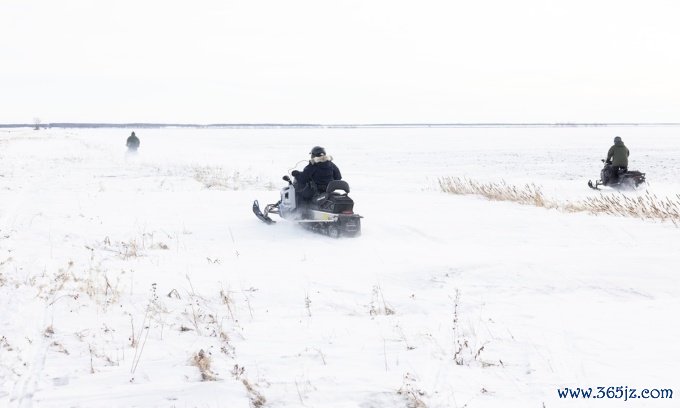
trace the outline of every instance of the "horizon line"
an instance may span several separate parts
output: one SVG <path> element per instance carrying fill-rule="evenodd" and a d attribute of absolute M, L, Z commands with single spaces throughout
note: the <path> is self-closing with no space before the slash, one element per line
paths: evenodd
<path fill-rule="evenodd" d="M 168 128 L 175 127 L 198 128 L 445 128 L 486 127 L 613 127 L 639 127 L 680 126 L 680 122 L 481 122 L 421 123 L 417 122 L 411 123 L 307 123 L 276 123 L 272 122 L 254 123 L 217 123 L 205 124 L 183 123 L 141 122 L 115 123 L 101 122 L 53 122 L 49 123 L 32 123 L 0 124 L 0 128 L 72 128 Z"/>

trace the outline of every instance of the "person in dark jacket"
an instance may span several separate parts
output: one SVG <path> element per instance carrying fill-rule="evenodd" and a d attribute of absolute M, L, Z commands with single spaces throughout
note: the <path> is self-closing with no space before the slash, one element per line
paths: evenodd
<path fill-rule="evenodd" d="M 617 182 L 619 171 L 627 171 L 628 163 L 628 158 L 630 154 L 629 149 L 624 144 L 620 136 L 616 136 L 614 139 L 614 145 L 608 150 L 606 163 L 611 165 L 610 176 L 610 181 Z"/>
<path fill-rule="evenodd" d="M 133 131 L 126 141 L 126 145 L 130 151 L 135 151 L 139 148 L 140 142 L 139 138 L 136 136 L 134 131 Z"/>
<path fill-rule="evenodd" d="M 296 181 L 297 189 L 302 190 L 302 198 L 308 200 L 318 192 L 325 192 L 328 184 L 332 181 L 337 180 L 341 180 L 342 178 L 339 168 L 332 162 L 332 157 L 328 155 L 323 147 L 315 146 L 310 152 L 311 157 L 308 164 L 302 171 L 294 170 L 291 174 L 295 177 Z"/>

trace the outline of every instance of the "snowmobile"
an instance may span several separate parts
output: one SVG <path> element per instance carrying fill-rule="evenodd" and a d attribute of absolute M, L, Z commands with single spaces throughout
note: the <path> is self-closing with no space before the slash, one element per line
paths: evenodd
<path fill-rule="evenodd" d="M 346 237 L 354 237 L 360 235 L 361 229 L 361 216 L 353 212 L 354 201 L 347 195 L 350 191 L 348 183 L 343 180 L 336 180 L 329 183 L 325 191 L 315 193 L 308 202 L 302 199 L 302 194 L 296 191 L 296 185 L 287 174 L 282 179 L 289 183 L 279 191 L 281 198 L 277 203 L 266 205 L 263 212 L 255 199 L 252 209 L 254 213 L 259 219 L 268 224 L 276 223 L 269 214 L 278 214 L 281 218 L 295 222 L 315 232 L 327 235 L 333 238 Z"/>
<path fill-rule="evenodd" d="M 635 170 L 628 170 L 626 171 L 619 169 L 616 175 L 612 174 L 612 164 L 602 159 L 605 164 L 600 174 L 600 180 L 596 180 L 594 184 L 590 179 L 588 182 L 588 187 L 599 190 L 599 186 L 602 185 L 618 189 L 636 189 L 640 185 L 646 182 L 645 174 Z"/>

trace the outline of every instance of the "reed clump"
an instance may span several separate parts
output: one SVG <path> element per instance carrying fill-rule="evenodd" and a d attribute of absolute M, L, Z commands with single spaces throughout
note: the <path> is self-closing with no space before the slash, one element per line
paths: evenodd
<path fill-rule="evenodd" d="M 660 197 L 648 191 L 641 195 L 635 196 L 629 196 L 621 193 L 610 195 L 600 195 L 576 201 L 560 201 L 546 197 L 542 192 L 540 187 L 534 184 L 526 184 L 520 187 L 508 184 L 504 181 L 484 183 L 465 178 L 453 177 L 442 177 L 437 180 L 441 190 L 447 193 L 461 195 L 478 195 L 494 201 L 506 201 L 546 208 L 556 209 L 567 212 L 586 212 L 592 214 L 603 214 L 652 220 L 664 222 L 671 221 L 676 227 L 680 226 L 680 193 L 672 197 Z"/>

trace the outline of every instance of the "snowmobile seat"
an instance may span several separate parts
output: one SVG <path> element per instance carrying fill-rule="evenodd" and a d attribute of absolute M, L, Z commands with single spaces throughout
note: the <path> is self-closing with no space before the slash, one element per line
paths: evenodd
<path fill-rule="evenodd" d="M 337 214 L 343 213 L 347 213 L 351 214 L 353 210 L 354 201 L 348 196 L 344 194 L 330 193 L 325 194 L 327 195 L 321 195 L 317 198 L 316 203 L 319 210 L 325 211 Z"/>
<path fill-rule="evenodd" d="M 321 193 L 315 201 L 320 210 L 327 211 L 334 213 L 352 213 L 354 201 L 347 195 L 350 191 L 348 183 L 342 180 L 336 180 L 329 183 L 325 190 L 325 194 Z M 346 193 L 344 194 L 338 192 L 340 191 Z"/>
<path fill-rule="evenodd" d="M 327 195 L 329 195 L 335 191 L 339 190 L 343 191 L 348 194 L 351 191 L 347 182 L 343 180 L 335 180 L 333 181 L 332 181 L 327 185 L 326 190 Z"/>

